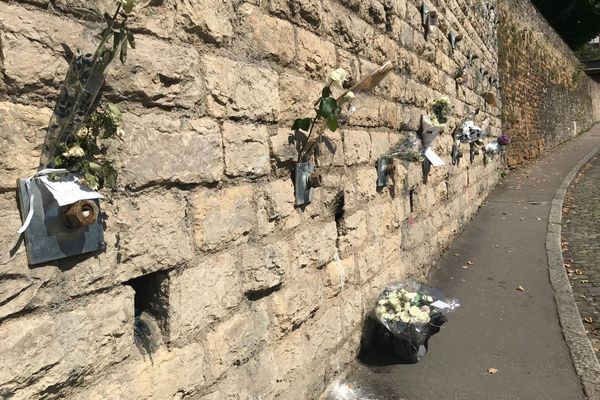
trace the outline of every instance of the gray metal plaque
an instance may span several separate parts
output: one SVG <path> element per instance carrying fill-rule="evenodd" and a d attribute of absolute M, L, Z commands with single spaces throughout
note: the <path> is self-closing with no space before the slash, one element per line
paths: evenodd
<path fill-rule="evenodd" d="M 34 178 L 30 184 L 30 190 L 34 197 L 34 213 L 30 224 L 23 234 L 24 236 L 29 266 L 68 257 L 97 251 L 105 248 L 103 229 L 100 217 L 94 224 L 75 229 L 67 228 L 63 222 L 58 204 L 49 191 Z M 30 197 L 26 187 L 26 179 L 18 179 L 19 200 L 22 218 L 24 221 L 29 211 Z M 93 201 L 100 207 L 99 199 Z"/>

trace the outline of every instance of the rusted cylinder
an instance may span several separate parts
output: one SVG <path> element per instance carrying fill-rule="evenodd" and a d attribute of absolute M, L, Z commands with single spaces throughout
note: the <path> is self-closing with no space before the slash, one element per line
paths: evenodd
<path fill-rule="evenodd" d="M 99 216 L 99 209 L 95 202 L 88 200 L 81 200 L 75 203 L 61 207 L 61 213 L 66 226 L 73 229 L 94 224 Z"/>
<path fill-rule="evenodd" d="M 322 176 L 320 172 L 312 172 L 308 178 L 308 183 L 309 187 L 313 188 L 317 188 L 322 186 Z"/>

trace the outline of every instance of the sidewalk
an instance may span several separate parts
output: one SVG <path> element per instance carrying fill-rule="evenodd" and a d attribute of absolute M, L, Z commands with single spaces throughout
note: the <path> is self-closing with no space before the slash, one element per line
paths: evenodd
<path fill-rule="evenodd" d="M 369 365 L 358 362 L 348 381 L 379 400 L 392 399 L 421 400 L 431 399 L 450 400 L 580 400 L 585 398 L 562 333 L 549 275 L 547 254 L 545 246 L 550 208 L 555 193 L 572 168 L 600 142 L 600 125 L 571 141 L 543 158 L 512 173 L 498 185 L 474 219 L 444 255 L 431 275 L 430 281 L 447 295 L 460 299 L 461 308 L 449 316 L 449 321 L 430 342 L 430 351 L 417 365 L 390 365 L 390 358 L 373 352 L 362 359 Z M 497 374 L 488 374 L 488 368 L 498 369 Z M 516 290 L 520 285 L 525 291 Z"/>

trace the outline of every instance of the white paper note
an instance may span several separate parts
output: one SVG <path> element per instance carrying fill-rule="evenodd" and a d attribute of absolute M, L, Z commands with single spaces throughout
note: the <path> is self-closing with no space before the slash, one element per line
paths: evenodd
<path fill-rule="evenodd" d="M 437 167 L 442 166 L 445 164 L 443 160 L 430 148 L 427 148 L 424 154 L 429 160 L 433 166 Z"/>
<path fill-rule="evenodd" d="M 431 304 L 431 306 L 442 310 L 450 308 L 450 305 L 440 300 L 437 300 Z"/>
<path fill-rule="evenodd" d="M 56 200 L 59 206 L 62 206 L 75 203 L 80 200 L 89 200 L 103 198 L 100 194 L 85 186 L 79 183 L 79 179 L 73 175 L 69 174 L 57 181 L 52 181 L 46 176 L 42 176 L 36 179 L 41 182 L 42 182 Z"/>

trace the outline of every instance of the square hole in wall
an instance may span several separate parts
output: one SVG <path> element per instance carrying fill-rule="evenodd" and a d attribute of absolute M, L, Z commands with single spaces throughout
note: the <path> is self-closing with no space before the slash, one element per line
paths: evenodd
<path fill-rule="evenodd" d="M 132 287 L 135 293 L 134 300 L 134 335 L 135 343 L 142 354 L 151 356 L 166 340 L 168 336 L 168 273 L 161 271 L 137 277 L 125 283 Z"/>

